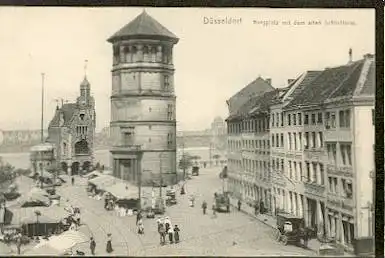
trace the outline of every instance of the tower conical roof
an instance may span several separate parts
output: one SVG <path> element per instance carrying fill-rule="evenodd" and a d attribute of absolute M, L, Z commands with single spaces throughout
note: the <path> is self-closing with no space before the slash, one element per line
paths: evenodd
<path fill-rule="evenodd" d="M 90 86 L 90 84 L 86 76 L 85 76 L 80 86 Z"/>
<path fill-rule="evenodd" d="M 153 18 L 144 11 L 142 13 L 108 39 L 109 42 L 113 42 L 119 39 L 133 38 L 137 38 L 150 37 L 150 38 L 159 36 L 165 38 L 167 38 L 177 42 L 178 40 L 177 36 L 175 35 Z"/>

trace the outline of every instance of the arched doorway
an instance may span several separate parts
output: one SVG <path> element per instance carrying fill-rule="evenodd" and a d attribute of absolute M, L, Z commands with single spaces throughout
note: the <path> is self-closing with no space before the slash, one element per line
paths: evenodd
<path fill-rule="evenodd" d="M 88 142 L 84 139 L 80 141 L 75 144 L 75 154 L 89 154 L 89 149 Z"/>
<path fill-rule="evenodd" d="M 88 172 L 90 170 L 91 166 L 91 162 L 89 161 L 85 161 L 82 166 L 82 170 L 86 172 Z"/>
<path fill-rule="evenodd" d="M 68 166 L 66 162 L 61 162 L 61 170 L 65 172 L 63 173 L 67 173 L 68 169 Z"/>
<path fill-rule="evenodd" d="M 79 162 L 75 162 L 73 163 L 72 164 L 71 169 L 72 175 L 78 175 L 79 173 L 79 169 L 80 165 Z"/>

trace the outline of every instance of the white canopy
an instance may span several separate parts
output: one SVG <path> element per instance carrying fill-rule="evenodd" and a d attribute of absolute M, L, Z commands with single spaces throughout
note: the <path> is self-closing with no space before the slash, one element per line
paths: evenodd
<path fill-rule="evenodd" d="M 121 182 L 119 182 L 117 183 L 106 187 L 105 190 L 106 191 L 108 192 L 118 199 L 124 200 L 125 199 L 138 199 L 139 193 L 138 188 L 134 186 Z"/>
<path fill-rule="evenodd" d="M 75 246 L 89 241 L 89 239 L 83 232 L 72 230 L 70 230 L 65 232 L 58 236 L 53 236 L 47 241 L 34 247 L 31 251 L 27 253 L 28 255 L 32 254 L 39 255 L 37 254 L 44 255 L 54 255 L 59 256 L 65 254 L 65 252 L 69 250 Z"/>

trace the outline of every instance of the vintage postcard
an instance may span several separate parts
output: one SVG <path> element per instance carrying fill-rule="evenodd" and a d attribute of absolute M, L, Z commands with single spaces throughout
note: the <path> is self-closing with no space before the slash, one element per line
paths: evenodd
<path fill-rule="evenodd" d="M 374 208 L 375 175 L 374 154 L 375 54 L 375 10 L 366 9 L 172 8 L 138 8 L 0 7 L 0 14 L 0 170 L 0 255 L 14 255 L 179 256 L 313 256 L 374 255 Z"/>

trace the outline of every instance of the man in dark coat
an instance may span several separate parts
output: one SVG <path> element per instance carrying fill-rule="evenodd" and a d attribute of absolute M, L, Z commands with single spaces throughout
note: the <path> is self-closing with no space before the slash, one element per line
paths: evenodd
<path fill-rule="evenodd" d="M 95 241 L 93 237 L 91 237 L 90 242 L 90 246 L 91 254 L 94 255 L 95 255 L 96 242 Z"/>
<path fill-rule="evenodd" d="M 207 206 L 207 202 L 205 201 L 203 201 L 202 206 L 204 216 L 206 213 Z"/>
<path fill-rule="evenodd" d="M 238 210 L 239 212 L 241 209 L 241 204 L 242 204 L 240 199 L 238 199 L 238 204 L 237 202 Z"/>

